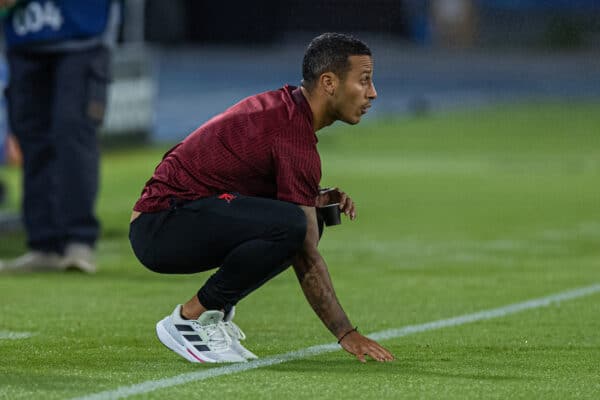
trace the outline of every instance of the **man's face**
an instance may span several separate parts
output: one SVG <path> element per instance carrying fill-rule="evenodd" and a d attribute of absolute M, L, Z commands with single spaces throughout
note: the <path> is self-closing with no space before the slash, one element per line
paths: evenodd
<path fill-rule="evenodd" d="M 371 57 L 366 55 L 349 56 L 350 69 L 343 80 L 340 80 L 334 94 L 332 104 L 333 111 L 337 119 L 350 124 L 357 124 L 371 105 L 371 102 L 378 96 L 374 86 L 372 78 L 373 74 L 373 61 Z"/>

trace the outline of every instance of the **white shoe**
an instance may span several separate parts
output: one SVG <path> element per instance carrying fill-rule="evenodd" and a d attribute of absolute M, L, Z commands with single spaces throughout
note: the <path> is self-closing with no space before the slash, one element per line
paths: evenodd
<path fill-rule="evenodd" d="M 156 330 L 158 338 L 164 345 L 190 362 L 197 363 L 243 362 L 247 361 L 231 348 L 232 339 L 226 333 L 223 322 L 223 312 L 215 310 L 206 311 L 196 320 L 186 320 L 181 317 L 181 305 L 177 305 L 172 314 L 157 323 Z"/>
<path fill-rule="evenodd" d="M 96 265 L 94 259 L 94 251 L 92 247 L 86 244 L 80 243 L 69 243 L 66 247 L 62 263 L 65 270 L 70 269 L 75 269 L 83 272 L 92 274 L 96 272 Z"/>
<path fill-rule="evenodd" d="M 87 273 L 96 273 L 96 266 L 94 260 L 94 252 L 92 248 L 86 244 L 72 243 L 67 246 L 63 255 L 53 252 L 48 252 L 32 250 L 17 258 L 6 262 L 0 262 L 0 271 L 21 272 L 45 272 L 73 270 L 78 270 Z"/>
<path fill-rule="evenodd" d="M 240 343 L 241 340 L 245 340 L 246 336 L 242 330 L 232 321 L 235 314 L 235 305 L 224 318 L 224 323 L 225 329 L 232 341 L 231 348 L 247 360 L 258 359 L 256 355 L 246 348 Z"/>
<path fill-rule="evenodd" d="M 32 250 L 21 256 L 6 262 L 0 262 L 0 271 L 15 272 L 39 272 L 64 271 L 64 258 L 57 253 Z"/>

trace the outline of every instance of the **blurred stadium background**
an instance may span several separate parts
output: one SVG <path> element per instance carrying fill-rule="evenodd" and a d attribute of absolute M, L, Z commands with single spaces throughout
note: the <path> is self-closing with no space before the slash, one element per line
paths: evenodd
<path fill-rule="evenodd" d="M 366 2 L 353 0 L 303 1 L 213 2 L 177 0 L 166 3 L 158 1 L 127 1 L 128 18 L 124 28 L 124 41 L 137 43 L 144 39 L 152 49 L 146 57 L 152 80 L 138 86 L 139 95 L 154 94 L 152 121 L 142 112 L 139 120 L 148 121 L 148 131 L 152 140 L 171 141 L 180 139 L 201 122 L 247 95 L 277 87 L 285 82 L 298 83 L 304 46 L 310 38 L 324 31 L 355 32 L 373 47 L 376 60 L 376 81 L 380 97 L 374 112 L 397 114 L 479 105 L 483 103 L 528 98 L 566 98 L 600 96 L 600 3 L 592 0 L 566 1 L 457 0 L 421 1 L 378 0 Z M 114 107 L 107 129 L 120 120 L 115 113 L 123 108 Z M 114 102 L 121 96 L 114 90 Z"/>
<path fill-rule="evenodd" d="M 202 122 L 242 97 L 289 83 L 299 83 L 301 58 L 305 44 L 316 34 L 326 31 L 355 32 L 372 46 L 376 60 L 376 82 L 380 97 L 374 113 L 419 113 L 458 107 L 471 107 L 490 102 L 520 99 L 599 97 L 600 91 L 600 2 L 593 0 L 522 0 L 378 0 L 366 2 L 355 0 L 230 1 L 216 2 L 189 0 L 127 0 L 124 4 L 124 19 L 119 47 L 115 53 L 115 77 L 104 135 L 137 134 L 151 141 L 166 142 L 179 140 Z M 6 80 L 6 67 L 0 73 Z"/>

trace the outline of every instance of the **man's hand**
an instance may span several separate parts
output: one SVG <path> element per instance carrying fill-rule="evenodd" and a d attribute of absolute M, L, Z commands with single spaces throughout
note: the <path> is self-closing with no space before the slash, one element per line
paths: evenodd
<path fill-rule="evenodd" d="M 386 349 L 381 346 L 376 342 L 362 335 L 356 331 L 352 331 L 341 339 L 340 344 L 346 351 L 356 356 L 359 361 L 366 362 L 365 355 L 367 355 L 377 361 L 382 362 L 390 361 L 394 360 L 394 356 Z"/>
<path fill-rule="evenodd" d="M 339 188 L 332 188 L 330 189 L 325 189 L 321 190 L 317 198 L 316 203 L 316 207 L 322 207 L 334 203 L 339 203 L 339 207 L 342 212 L 352 220 L 356 219 L 356 214 L 355 205 L 351 198 L 344 192 L 339 190 Z"/>
<path fill-rule="evenodd" d="M 293 266 L 304 294 L 312 308 L 332 334 L 338 338 L 342 347 L 347 351 L 357 356 L 360 361 L 365 362 L 365 354 L 378 361 L 390 361 L 394 359 L 391 353 L 373 341 L 353 330 L 350 322 L 339 302 L 335 293 L 325 261 L 320 254 L 317 247 L 319 237 L 315 207 L 300 206 L 307 218 L 307 234 L 303 247 L 294 259 Z"/>
<path fill-rule="evenodd" d="M 314 207 L 300 206 L 305 213 L 307 220 L 307 232 L 303 247 L 296 255 L 293 261 L 293 266 L 304 294 L 312 308 L 332 334 L 338 338 L 353 327 L 352 326 L 340 304 L 336 296 L 325 261 L 318 250 L 319 233 L 317 223 L 316 211 Z"/>

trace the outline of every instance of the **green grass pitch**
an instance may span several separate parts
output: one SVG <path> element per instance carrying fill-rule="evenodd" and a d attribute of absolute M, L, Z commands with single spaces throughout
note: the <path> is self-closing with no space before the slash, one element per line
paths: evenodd
<path fill-rule="evenodd" d="M 449 318 L 600 283 L 600 105 L 588 103 L 533 103 L 524 105 L 509 105 L 416 118 L 367 120 L 355 127 L 338 124 L 319 133 L 325 187 L 336 185 L 349 192 L 357 204 L 358 221 L 327 229 L 321 245 L 339 297 L 354 324 L 366 333 Z M 215 367 L 191 364 L 164 348 L 155 338 L 154 324 L 197 291 L 209 273 L 187 276 L 163 276 L 147 271 L 134 259 L 127 240 L 129 212 L 145 181 L 149 177 L 166 147 L 105 152 L 98 209 L 104 230 L 98 246 L 99 273 L 93 277 L 76 274 L 0 275 L 0 332 L 30 332 L 34 336 L 18 340 L 0 339 L 0 399 L 54 399 L 71 398 Z M 131 398 L 229 398 L 234 399 L 395 398 L 494 398 L 595 399 L 600 397 L 600 293 L 495 319 L 420 333 L 382 342 L 397 356 L 395 362 L 360 364 L 342 350 L 230 375 L 187 383 L 138 395 Z M 290 269 L 239 304 L 236 320 L 248 335 L 247 348 L 264 357 L 334 341 L 308 306 Z M 0 258 L 13 257 L 24 251 L 22 235 L 0 236 Z M 18 170 L 2 171 L 12 190 L 11 205 L 17 204 Z"/>

